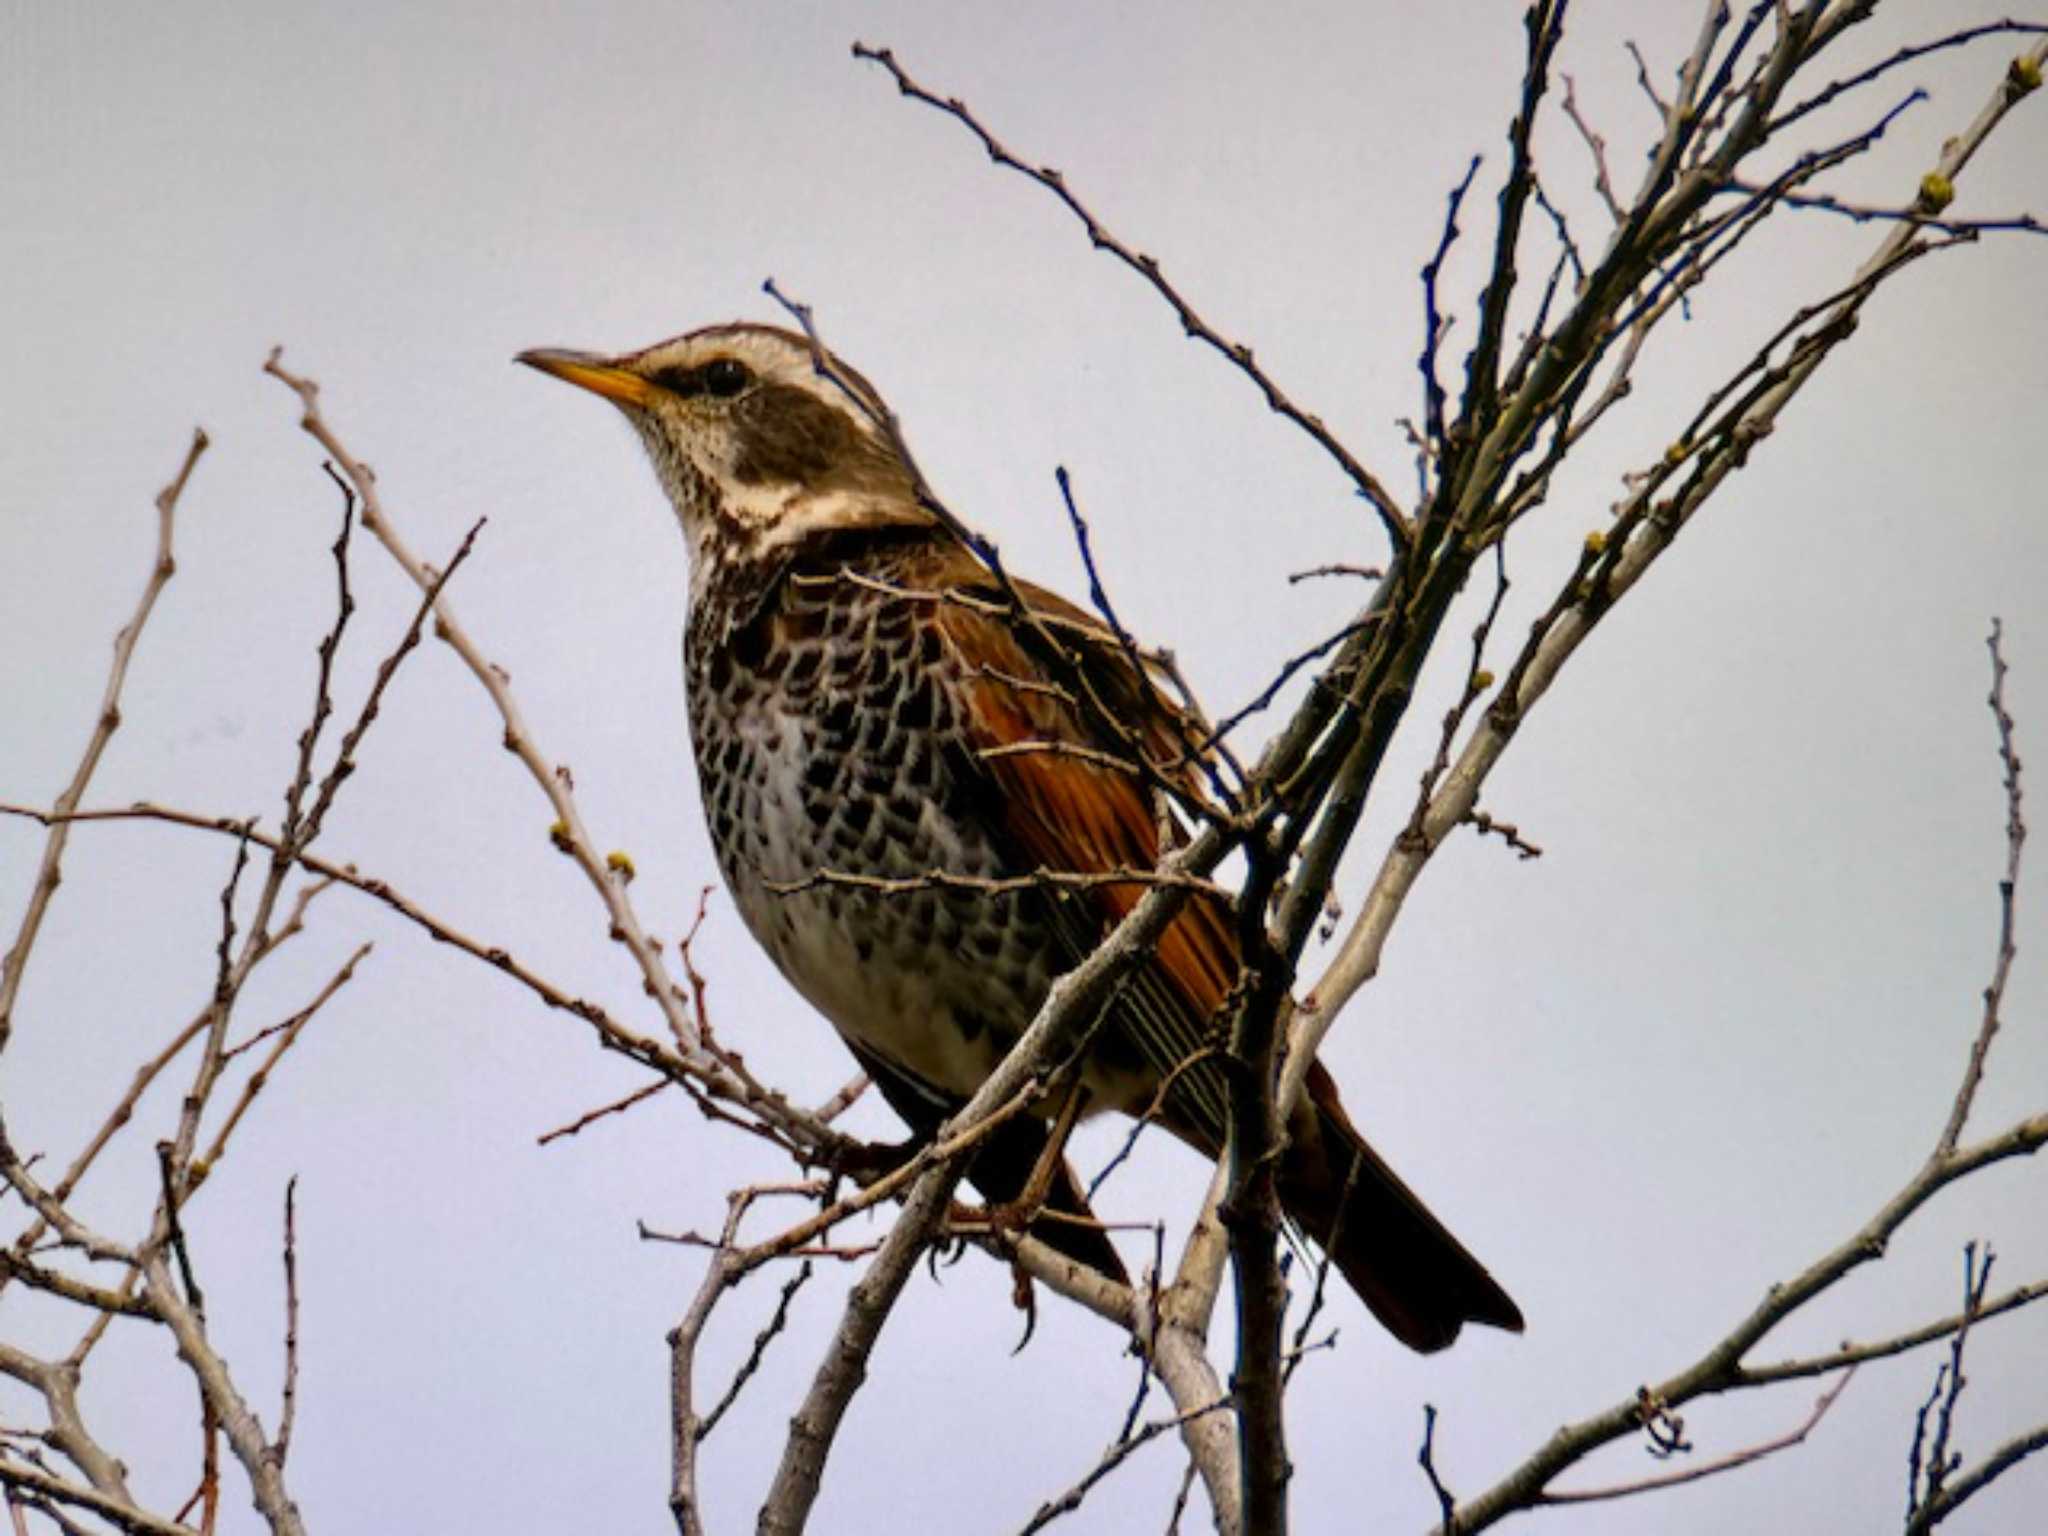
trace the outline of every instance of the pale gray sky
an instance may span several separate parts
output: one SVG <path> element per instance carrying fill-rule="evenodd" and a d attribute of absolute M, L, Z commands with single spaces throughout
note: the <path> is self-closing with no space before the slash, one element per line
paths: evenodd
<path fill-rule="evenodd" d="M 1469 155 L 1498 156 L 1523 42 L 1515 7 L 1321 8 L 683 4 L 7 7 L 0 101 L 0 312 L 13 356 L 0 399 L 0 799 L 47 799 L 69 773 L 150 551 L 152 497 L 199 421 L 216 437 L 184 503 L 178 558 L 92 800 L 274 816 L 329 612 L 335 497 L 262 357 L 283 342 L 421 550 L 445 556 L 476 517 L 491 519 L 453 595 L 472 632 L 509 669 L 545 752 L 570 762 L 595 836 L 634 855 L 649 925 L 675 935 L 713 874 L 687 763 L 677 662 L 684 551 L 635 445 L 612 414 L 508 363 L 532 344 L 622 348 L 726 317 L 775 318 L 758 285 L 772 273 L 891 399 L 939 490 L 1035 577 L 1079 588 L 1051 470 L 1070 467 L 1127 621 L 1170 646 L 1219 712 L 1341 621 L 1354 594 L 1285 573 L 1378 550 L 1342 479 L 1048 200 L 846 51 L 876 41 L 1072 184 L 1399 487 L 1410 479 L 1396 418 L 1417 408 L 1418 272 Z M 1413 1359 L 1341 1299 L 1342 1347 L 1305 1367 L 1292 1418 L 1301 1530 L 1421 1529 L 1435 1506 L 1411 1459 L 1431 1401 L 1446 1478 L 1471 1492 L 1572 1419 L 1687 1361 L 1763 1291 L 1859 1224 L 1923 1157 L 1946 1111 L 1992 953 L 2002 810 L 1984 695 L 1987 616 L 2006 615 L 2022 741 L 2048 762 L 2048 546 L 2038 443 L 2048 408 L 2042 241 L 2008 238 L 1917 269 L 1874 306 L 1861 335 L 1533 716 L 1487 799 L 1548 850 L 1531 865 L 1468 838 L 1435 863 L 1329 1058 L 1362 1125 L 1520 1299 L 1531 1330 Z M 696 1283 L 698 1259 L 633 1233 L 714 1223 L 725 1187 L 774 1165 L 667 1100 L 544 1150 L 533 1139 L 634 1081 L 569 1023 L 358 900 L 335 894 L 244 1005 L 250 1025 L 290 1012 L 363 937 L 378 948 L 295 1054 L 189 1222 L 219 1335 L 268 1417 L 278 1384 L 280 1190 L 299 1173 L 304 1355 L 293 1484 L 316 1530 L 666 1531 L 666 1330 Z M 975 1255 L 919 1286 L 885 1337 L 829 1474 L 819 1530 L 1010 1530 L 1090 1465 L 1127 1405 L 1133 1366 L 1093 1321 L 1053 1304 L 1021 1357 L 1004 1273 Z M 326 846 L 622 1013 L 643 1001 L 471 679 L 432 646 L 400 678 Z M 205 1000 L 226 844 L 160 827 L 82 830 L 26 991 L 4 1079 L 13 1135 L 62 1155 L 154 1045 Z M 1510 633 L 1704 384 L 1854 267 L 1872 232 L 1814 215 L 1737 267 L 1516 550 Z M 1660 1501 L 1544 1517 L 1575 1531 L 1884 1528 L 1899 1516 L 1910 1423 L 1933 1359 L 1870 1367 L 1803 1451 Z M 1894 1329 L 1954 1307 L 1962 1241 L 1991 1239 L 2006 1283 L 2048 1274 L 2040 1168 L 2006 1167 L 1947 1198 L 1765 1358 Z M 847 1075 L 846 1056 L 714 902 L 706 944 L 717 1023 L 759 1069 L 813 1096 Z M 187 1391 L 140 1332 L 103 1355 L 87 1398 L 158 1503 L 177 1504 L 194 1471 Z M 835 1315 L 836 1276 L 807 1292 L 768 1378 L 711 1442 L 706 1492 L 721 1529 L 749 1523 L 799 1378 Z M 1566 65 L 1625 168 L 1649 123 L 1620 40 L 1671 61 L 1694 8 L 1584 4 Z M 1989 1326 L 1973 1347 L 1965 1453 L 2047 1417 L 2048 1316 Z M 2048 940 L 2037 879 L 1980 1129 L 2042 1106 Z M 1933 90 L 1854 185 L 1895 201 L 1986 97 L 2007 49 L 1913 70 Z M 2031 102 L 1972 169 L 1958 212 L 2042 208 L 2048 121 Z M 411 613 L 406 583 L 360 538 L 348 700 Z M 1164 1443 L 1090 1499 L 1073 1530 L 1160 1529 L 1179 1467 Z M 1789 1429 L 1813 1391 L 1688 1414 L 1703 1455 Z M 1147 1147 L 1120 1213 L 1193 1209 L 1203 1171 L 1175 1148 Z M 41 835 L 0 821 L 0 930 L 11 936 Z M 92 1209 L 124 1231 L 167 1095 Z M 2029 1469 L 1954 1527 L 2009 1531 L 2048 1486 Z M 1387 777 L 1374 848 L 1403 812 L 1440 700 Z M 771 1295 L 763 1286 L 727 1316 L 710 1375 L 738 1361 Z M 1576 144 L 1553 131 L 1558 193 L 1594 221 Z M 1973 3 L 1899 8 L 1913 29 L 1998 13 Z M 1597 1469 L 1611 1480 L 1651 1470 L 1626 1447 Z"/>

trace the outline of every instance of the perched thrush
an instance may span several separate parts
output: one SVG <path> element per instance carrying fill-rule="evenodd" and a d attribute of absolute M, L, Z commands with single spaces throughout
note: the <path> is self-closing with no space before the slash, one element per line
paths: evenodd
<path fill-rule="evenodd" d="M 1110 630 L 1071 604 L 1025 582 L 1015 587 L 1045 625 L 1020 622 L 992 574 L 925 504 L 872 386 L 801 337 L 772 327 L 717 325 L 619 357 L 529 350 L 519 360 L 613 401 L 638 431 L 680 519 L 691 557 L 684 668 L 699 784 L 719 865 L 744 922 L 797 990 L 830 1020 L 900 1114 L 926 1135 L 972 1094 L 1028 1026 L 1057 976 L 1077 963 L 1143 892 L 1138 884 L 1029 883 L 1032 873 L 1152 870 L 1173 824 L 1137 757 L 1187 762 L 1173 710 Z M 1287 1216 L 1322 1248 L 1384 1326 L 1417 1351 L 1445 1347 L 1467 1320 L 1520 1330 L 1515 1303 L 1358 1135 L 1319 1064 L 1291 1121 L 1278 1183 Z M 1095 1030 L 1076 1090 L 1083 1110 L 1155 1111 L 1167 1130 L 1213 1159 L 1226 1133 L 1222 1069 L 1205 1049 L 1239 965 L 1232 915 L 1219 898 L 1193 896 Z M 1043 1124 L 1014 1119 L 969 1171 L 990 1199 L 1014 1200 L 1047 1141 Z M 1049 1220 L 1032 1229 L 1072 1255 L 1120 1275 L 1114 1250 L 1099 1230 Z M 1071 1213 L 1087 1209 L 1063 1161 L 1048 1206 Z M 1065 659 L 1048 656 L 1048 628 Z"/>

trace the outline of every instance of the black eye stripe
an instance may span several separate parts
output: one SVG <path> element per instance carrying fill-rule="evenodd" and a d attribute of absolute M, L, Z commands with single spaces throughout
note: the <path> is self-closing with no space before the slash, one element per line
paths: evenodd
<path fill-rule="evenodd" d="M 682 397 L 692 397 L 705 393 L 701 369 L 668 368 L 651 375 L 651 382 L 663 389 Z"/>
<path fill-rule="evenodd" d="M 662 370 L 651 376 L 651 382 L 680 397 L 693 398 L 708 395 L 720 398 L 732 398 L 743 392 L 753 380 L 746 366 L 733 358 L 720 357 L 693 368 L 674 367 Z"/>

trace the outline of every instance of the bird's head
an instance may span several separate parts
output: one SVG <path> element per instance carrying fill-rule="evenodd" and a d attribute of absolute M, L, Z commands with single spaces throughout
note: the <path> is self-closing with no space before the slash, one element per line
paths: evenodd
<path fill-rule="evenodd" d="M 817 530 L 930 521 L 917 502 L 914 477 L 890 437 L 880 398 L 862 376 L 797 334 L 768 326 L 738 323 L 703 329 L 633 352 L 611 357 L 549 348 L 521 352 L 516 360 L 597 394 L 616 404 L 639 432 L 690 543 L 697 566 L 733 555 L 757 557 Z"/>

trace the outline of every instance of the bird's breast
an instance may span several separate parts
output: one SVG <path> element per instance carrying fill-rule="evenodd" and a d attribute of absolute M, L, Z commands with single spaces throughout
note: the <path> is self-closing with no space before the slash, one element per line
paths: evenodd
<path fill-rule="evenodd" d="M 692 734 L 706 816 L 717 857 L 742 919 L 791 983 L 844 1033 L 936 1087 L 961 1095 L 972 1093 L 1033 1016 L 1055 974 L 1055 945 L 1039 891 L 986 889 L 1016 875 L 991 827 L 973 811 L 972 761 L 961 739 L 957 679 L 926 612 L 906 596 L 830 582 L 793 590 L 712 648 L 715 625 L 694 623 L 686 661 Z"/>

